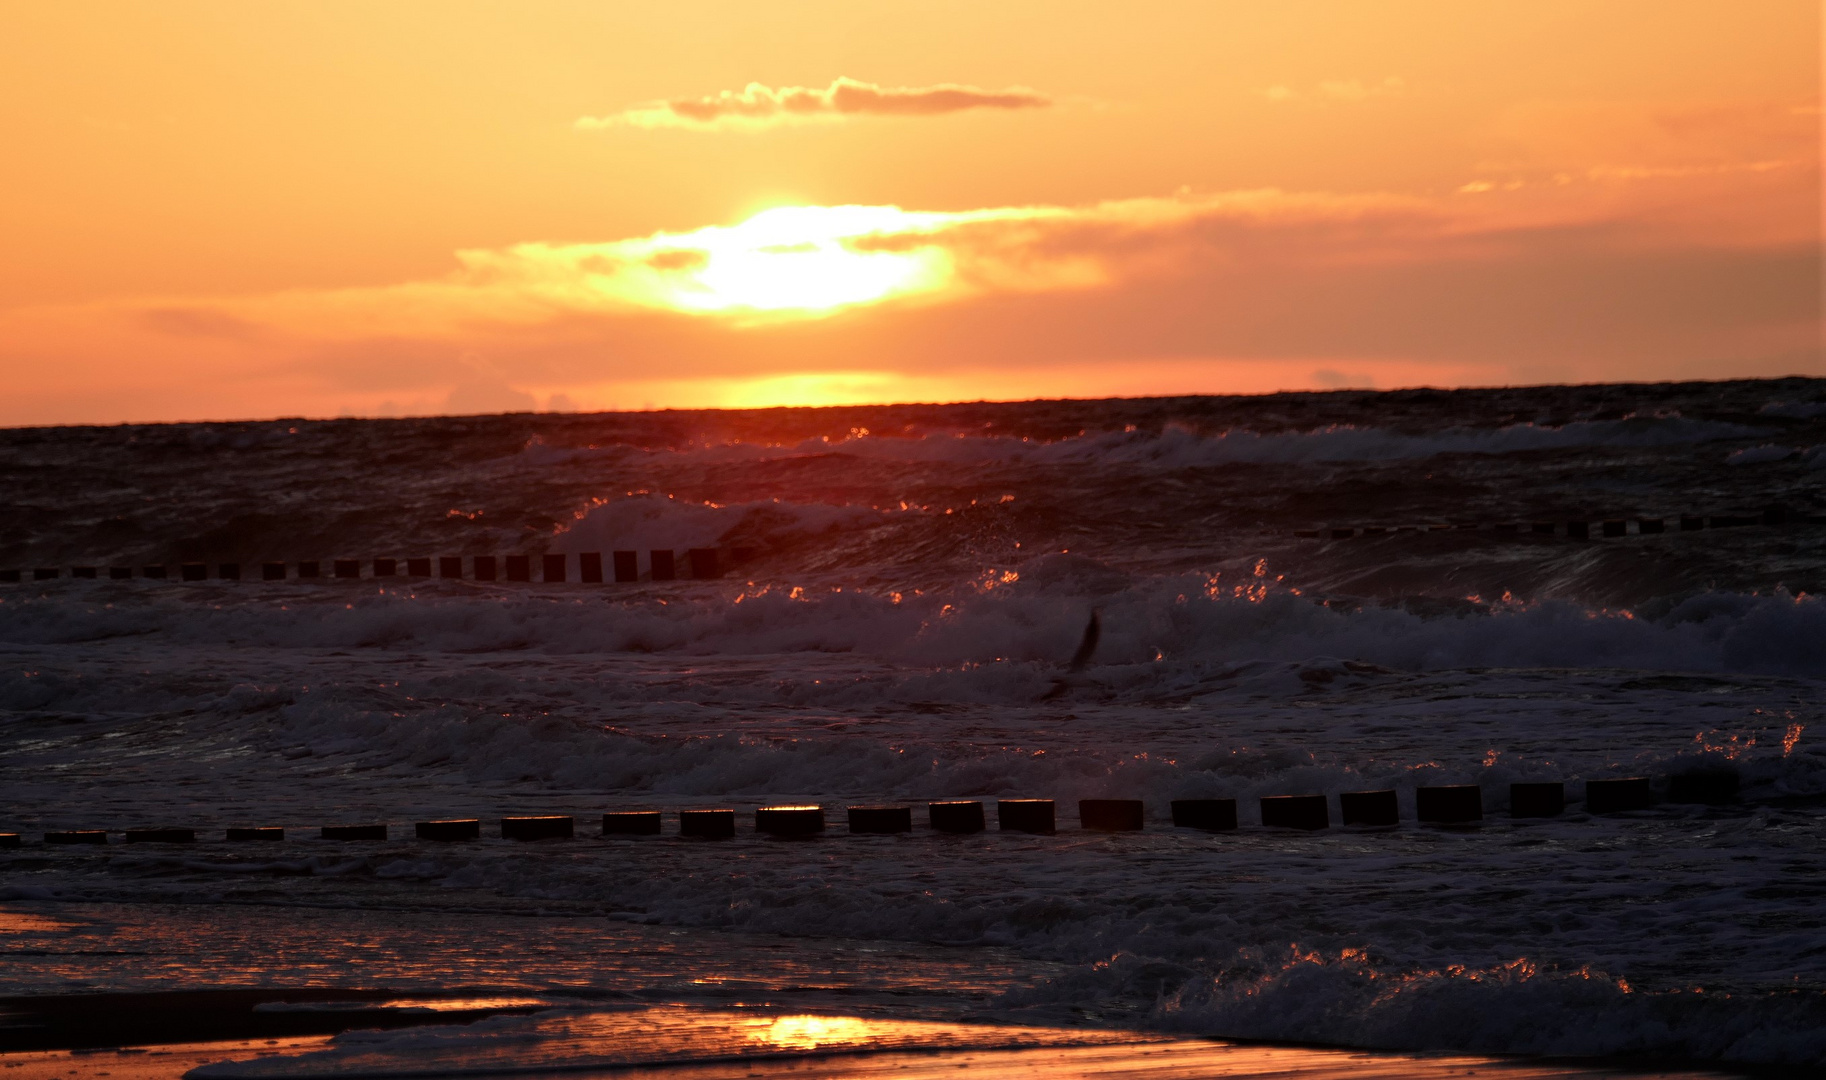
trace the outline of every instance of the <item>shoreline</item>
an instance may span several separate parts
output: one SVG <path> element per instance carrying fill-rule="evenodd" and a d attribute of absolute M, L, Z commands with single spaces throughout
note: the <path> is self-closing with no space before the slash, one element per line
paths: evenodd
<path fill-rule="evenodd" d="M 524 1076 L 549 1075 L 716 1080 L 740 1078 L 943 1077 L 968 1069 L 975 1078 L 1043 1080 L 1134 1077 L 1138 1080 L 1207 1080 L 1212 1077 L 1341 1080 L 1400 1077 L 1424 1080 L 1491 1074 L 1509 1080 L 1596 1080 L 1603 1077 L 1680 1080 L 1799 1077 L 1801 1070 L 1736 1070 L 1667 1063 L 1415 1053 L 1190 1037 L 1116 1030 L 1045 1028 L 965 1022 L 946 1024 L 770 1010 L 735 1010 L 661 1004 L 599 1012 L 554 1010 L 546 1018 L 522 1013 L 523 1022 L 554 1028 L 543 1043 L 516 1029 L 505 1052 L 484 1033 L 467 1033 L 483 1011 L 445 1012 L 426 1022 L 437 1026 L 394 1039 L 374 1026 L 379 1007 L 345 1012 L 347 1039 L 326 1033 L 171 1040 L 134 1045 L 0 1049 L 0 1065 L 13 1080 L 51 1080 L 69 1075 L 108 1075 L 114 1080 L 250 1080 L 254 1078 Z M 109 997 L 117 1004 L 211 1005 L 221 1032 L 234 1027 L 235 1002 L 300 998 L 299 991 L 186 991 L 163 994 L 62 996 L 64 1000 Z M 382 991 L 310 991 L 302 995 L 324 1002 L 357 998 L 378 1006 Z M 655 1042 L 648 1021 L 656 1013 L 667 1028 Z M 745 1027 L 746 1044 L 729 1045 L 728 1031 Z M 331 1013 L 292 1013 L 326 1020 Z M 769 1035 L 784 1026 L 785 1038 Z"/>

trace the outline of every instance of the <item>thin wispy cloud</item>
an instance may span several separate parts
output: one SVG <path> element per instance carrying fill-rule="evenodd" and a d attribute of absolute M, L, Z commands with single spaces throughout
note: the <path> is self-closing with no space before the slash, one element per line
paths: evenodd
<path fill-rule="evenodd" d="M 373 288 L 289 293 L 227 302 L 225 315 L 314 335 L 339 329 L 359 335 L 441 335 L 483 323 L 528 326 L 568 317 L 664 313 L 746 327 L 819 320 L 862 308 L 895 303 L 925 306 L 982 296 L 1077 291 L 1144 277 L 1171 276 L 1225 252 L 1302 249 L 1312 258 L 1379 259 L 1423 237 L 1439 237 L 1452 226 L 1448 214 L 1421 200 L 1393 196 L 1290 193 L 1271 189 L 1063 206 L 999 207 L 965 211 L 914 211 L 892 206 L 779 207 L 734 224 L 594 243 L 530 243 L 457 252 L 458 269 L 441 278 Z"/>
<path fill-rule="evenodd" d="M 1401 95 L 1407 90 L 1405 81 L 1397 77 L 1389 77 L 1377 82 L 1366 82 L 1358 80 L 1328 80 L 1304 89 L 1279 84 L 1263 89 L 1260 93 L 1271 102 L 1282 103 L 1299 101 L 1330 103 L 1351 103 Z"/>
<path fill-rule="evenodd" d="M 414 340 L 459 339 L 483 326 L 524 329 L 576 320 L 660 316 L 743 329 L 822 321 L 875 307 L 927 309 L 983 298 L 1105 291 L 1290 267 L 1321 274 L 1345 267 L 1439 266 L 1526 252 L 1534 233 L 1560 234 L 1616 220 L 1607 187 L 1589 200 L 1533 201 L 1530 184 L 1475 182 L 1459 190 L 1485 196 L 1471 200 L 1378 193 L 1292 192 L 1270 189 L 1135 198 L 1087 204 L 1006 206 L 957 211 L 920 211 L 891 206 L 784 206 L 733 224 L 594 242 L 535 242 L 459 251 L 450 274 L 386 286 L 282 293 L 205 303 L 149 305 L 139 321 L 160 334 L 194 339 L 204 330 L 259 328 L 284 337 Z M 1683 175 L 1621 176 L 1610 183 L 1667 184 Z M 1648 233 L 1670 243 L 1674 235 L 1664 223 Z"/>
<path fill-rule="evenodd" d="M 1051 107 L 1051 98 L 1021 86 L 991 91 L 968 85 L 946 83 L 917 87 L 888 87 L 840 76 L 825 88 L 789 86 L 775 88 L 756 82 L 739 91 L 724 90 L 714 95 L 645 102 L 609 116 L 579 118 L 575 126 L 585 131 L 618 127 L 699 129 L 757 129 L 795 123 L 822 122 L 869 116 L 927 117 L 980 109 L 1021 110 Z"/>

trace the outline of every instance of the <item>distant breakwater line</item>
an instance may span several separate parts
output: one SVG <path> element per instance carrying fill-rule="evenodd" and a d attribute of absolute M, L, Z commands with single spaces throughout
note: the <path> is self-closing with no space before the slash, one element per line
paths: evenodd
<path fill-rule="evenodd" d="M 1386 829 L 1411 821 L 1441 827 L 1475 827 L 1485 819 L 1481 785 L 1418 786 L 1407 801 L 1395 790 L 1273 795 L 1258 799 L 1261 826 L 1310 832 L 1330 828 L 1335 801 L 1340 825 Z M 1585 779 L 1582 802 L 1587 816 L 1651 811 L 1660 803 L 1724 806 L 1739 801 L 1739 775 L 1730 768 L 1702 768 L 1658 778 L 1632 776 Z M 42 838 L 46 845 L 107 845 L 116 833 L 128 843 L 196 843 L 195 827 L 163 825 L 124 829 L 86 828 L 48 830 Z M 826 807 L 820 804 L 758 806 L 749 817 L 752 833 L 777 837 L 812 837 L 826 832 Z M 1082 830 L 1106 833 L 1144 831 L 1147 807 L 1141 799 L 1079 799 L 1076 812 Z M 1232 831 L 1239 827 L 1236 798 L 1191 798 L 1170 801 L 1172 827 L 1207 833 Z M 1557 818 L 1571 805 L 1564 781 L 1532 780 L 1508 786 L 1508 816 L 1513 819 Z M 997 831 L 1049 835 L 1057 831 L 1055 800 L 1048 798 L 993 799 Z M 989 819 L 981 800 L 957 799 L 926 803 L 927 827 L 934 833 L 971 834 L 987 831 Z M 914 832 L 913 806 L 902 804 L 861 804 L 846 807 L 850 834 L 894 834 Z M 671 811 L 678 836 L 725 840 L 737 834 L 737 810 L 725 806 Z M 570 840 L 577 834 L 574 815 L 502 816 L 498 835 L 505 840 Z M 600 836 L 662 836 L 667 810 L 641 808 L 602 811 Z M 481 818 L 450 818 L 415 822 L 414 837 L 429 841 L 474 841 L 482 837 Z M 391 821 L 321 825 L 317 839 L 339 841 L 384 841 L 390 838 Z M 232 824 L 224 830 L 224 842 L 285 841 L 284 826 Z M 22 833 L 2 832 L 0 849 L 24 846 Z"/>
<path fill-rule="evenodd" d="M 189 562 L 107 566 L 37 567 L 28 572 L 17 569 L 0 569 L 0 583 L 54 580 L 66 575 L 73 579 L 215 581 L 296 581 L 412 578 L 524 583 L 632 583 L 642 581 L 713 580 L 756 557 L 754 548 L 694 548 L 685 550 L 613 551 L 606 565 L 602 553 L 588 552 L 574 556 L 566 554 L 465 556 L 242 562 Z"/>
<path fill-rule="evenodd" d="M 1576 518 L 1563 521 L 1471 521 L 1384 525 L 1336 525 L 1295 530 L 1294 535 L 1302 539 L 1349 539 L 1464 531 L 1487 532 L 1512 538 L 1533 537 L 1584 540 L 1688 533 L 1732 528 L 1771 527 L 1826 524 L 1826 518 L 1802 515 L 1783 505 L 1772 505 L 1754 513 L 1710 514 L 1683 514 L 1675 518 L 1624 517 Z"/>
<path fill-rule="evenodd" d="M 615 550 L 605 558 L 601 552 L 528 554 L 242 562 L 236 561 L 107 565 L 41 566 L 30 569 L 0 568 L 0 583 L 70 579 L 217 581 L 297 581 L 411 578 L 520 583 L 626 583 L 717 579 L 761 554 L 749 546 L 677 549 Z M 1293 530 L 1295 538 L 1307 540 L 1414 538 L 1429 534 L 1475 532 L 1516 541 L 1554 539 L 1581 541 L 1680 534 L 1752 527 L 1774 528 L 1826 524 L 1826 518 L 1804 515 L 1776 504 L 1755 513 L 1717 514 L 1683 514 L 1676 518 L 1611 517 L 1570 519 L 1565 521 L 1472 521 L 1385 525 L 1339 525 Z"/>

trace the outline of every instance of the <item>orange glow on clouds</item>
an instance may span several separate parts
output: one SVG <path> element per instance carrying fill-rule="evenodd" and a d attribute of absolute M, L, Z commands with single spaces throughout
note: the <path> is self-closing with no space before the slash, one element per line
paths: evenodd
<path fill-rule="evenodd" d="M 566 245 L 525 244 L 501 252 L 463 251 L 464 279 L 481 289 L 525 289 L 550 306 L 589 310 L 627 306 L 659 309 L 697 315 L 728 315 L 751 321 L 762 315 L 802 318 L 823 316 L 843 308 L 943 289 L 953 281 L 952 267 L 942 248 L 926 245 L 900 250 L 859 246 L 857 241 L 934 227 L 948 215 L 911 214 L 894 207 L 777 207 L 732 225 L 597 244 Z"/>
<path fill-rule="evenodd" d="M 709 96 L 649 102 L 608 117 L 582 117 L 575 124 L 581 130 L 601 130 L 621 125 L 645 129 L 672 127 L 699 130 L 757 130 L 781 124 L 827 121 L 862 116 L 933 116 L 973 109 L 1023 109 L 1048 107 L 1051 100 L 1021 86 L 995 91 L 953 84 L 918 87 L 885 87 L 840 76 L 824 89 L 791 86 L 776 89 L 752 82 L 739 92 L 723 91 Z"/>
<path fill-rule="evenodd" d="M 148 305 L 147 317 L 170 321 L 179 310 L 200 321 L 213 319 L 327 337 L 381 333 L 458 333 L 480 321 L 545 323 L 564 316 L 607 316 L 641 310 L 714 318 L 739 328 L 832 316 L 847 309 L 905 299 L 960 300 L 976 295 L 1074 290 L 1191 268 L 1211 229 L 1260 234 L 1283 230 L 1285 244 L 1300 244 L 1308 230 L 1370 231 L 1371 236 L 1329 235 L 1317 257 L 1335 260 L 1397 258 L 1475 224 L 1452 224 L 1450 211 L 1416 200 L 1384 196 L 1292 195 L 1271 190 L 1200 197 L 1140 198 L 1083 207 L 1008 207 L 956 212 L 907 211 L 895 206 L 786 206 L 765 210 L 735 224 L 598 243 L 534 243 L 457 252 L 458 271 L 442 278 L 377 288 L 214 300 L 182 309 L 165 300 Z"/>
<path fill-rule="evenodd" d="M 418 2 L 252 6 L 199 0 L 184 7 L 22 8 L 0 47 L 16 90 L 0 103 L 0 133 L 9 147 L 9 196 L 0 209 L 0 364 L 9 374 L 0 423 L 619 407 L 820 404 L 1826 373 L 1820 350 L 1820 15 L 1811 2 L 1773 0 L 1752 20 L 1681 0 L 1335 3 L 1320 7 L 1171 5 L 1143 17 L 1030 3 L 943 5 L 887 31 L 865 15 L 788 2 L 699 21 L 564 2 L 517 14 Z"/>

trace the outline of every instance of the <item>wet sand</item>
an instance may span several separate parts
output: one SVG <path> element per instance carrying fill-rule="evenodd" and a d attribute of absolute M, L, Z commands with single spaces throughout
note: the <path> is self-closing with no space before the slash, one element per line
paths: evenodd
<path fill-rule="evenodd" d="M 740 1055 L 711 1060 L 591 1065 L 585 1052 L 613 1053 L 611 1046 L 572 1046 L 570 1060 L 550 1057 L 551 1047 L 526 1067 L 496 1057 L 458 1061 L 432 1054 L 398 1056 L 339 1052 L 336 1040 L 321 1036 L 273 1040 L 248 1040 L 85 1051 L 42 1051 L 0 1055 L 0 1068 L 10 1080 L 67 1080 L 102 1075 L 114 1080 L 156 1080 L 276 1077 L 423 1077 L 486 1076 L 508 1078 L 558 1075 L 622 1080 L 840 1080 L 883 1077 L 911 1080 L 967 1075 L 983 1080 L 1210 1080 L 1214 1078 L 1294 1080 L 1427 1080 L 1479 1076 L 1496 1080 L 1599 1080 L 1610 1077 L 1638 1080 L 1701 1080 L 1738 1075 L 1711 1071 L 1621 1069 L 1562 1062 L 1533 1063 L 1474 1057 L 1404 1055 L 1162 1038 L 1118 1038 L 1093 1044 L 1002 1048 L 859 1050 L 842 1043 L 828 1050 L 777 1051 L 770 1056 Z M 898 1042 L 895 1021 L 870 1021 L 865 1036 Z M 1047 1036 L 1036 1029 L 984 1030 L 974 1033 L 990 1038 Z M 1083 1033 L 1055 1032 L 1054 1037 L 1072 1039 Z M 824 1017 L 839 1024 L 854 1018 Z"/>
<path fill-rule="evenodd" d="M 12 902 L 0 906 L 0 991 L 14 995 L 0 1001 L 0 1078 L 19 1080 L 105 1076 L 118 1080 L 564 1075 L 719 1080 L 723 1078 L 926 1076 L 1191 1078 L 1196 1077 L 1597 1077 L 1621 1074 L 1609 1064 L 1363 1052 L 1192 1039 L 1134 1028 L 1141 1003 L 1106 999 L 1097 1010 L 1009 1004 L 1057 970 L 1002 950 L 679 930 L 601 919 L 475 913 L 453 896 L 438 910 L 358 910 L 269 906 Z M 1677 1069 L 1629 1076 L 1709 1077 L 1734 1073 Z"/>

